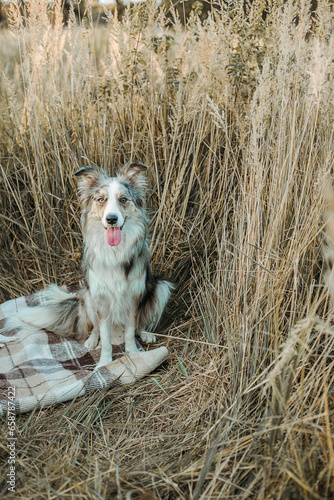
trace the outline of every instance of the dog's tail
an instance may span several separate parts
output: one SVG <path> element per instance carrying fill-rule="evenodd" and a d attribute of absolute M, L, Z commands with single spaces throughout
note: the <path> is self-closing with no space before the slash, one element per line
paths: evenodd
<path fill-rule="evenodd" d="M 35 295 L 37 306 L 27 306 L 19 309 L 16 315 L 7 318 L 5 325 L 5 330 L 11 330 L 19 328 L 45 330 L 55 333 L 63 337 L 69 337 L 74 338 L 79 341 L 84 339 L 85 335 L 85 314 L 81 302 L 76 293 L 66 291 L 55 285 L 52 285 Z"/>
<path fill-rule="evenodd" d="M 174 289 L 174 285 L 168 281 L 150 276 L 147 285 L 146 290 L 138 306 L 138 315 L 137 328 L 139 329 L 146 328 L 150 330 L 154 328 L 158 323 L 169 299 L 172 291 Z"/>

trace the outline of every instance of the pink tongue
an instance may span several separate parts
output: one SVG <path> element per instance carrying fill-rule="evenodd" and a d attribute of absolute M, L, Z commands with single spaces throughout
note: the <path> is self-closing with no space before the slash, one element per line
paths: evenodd
<path fill-rule="evenodd" d="M 116 227 L 111 227 L 106 229 L 106 235 L 107 243 L 111 246 L 116 246 L 120 243 L 121 239 L 121 232 L 120 228 Z"/>

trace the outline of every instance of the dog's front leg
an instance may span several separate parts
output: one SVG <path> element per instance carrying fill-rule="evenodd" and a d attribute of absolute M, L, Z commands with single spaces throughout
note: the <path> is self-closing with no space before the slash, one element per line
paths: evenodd
<path fill-rule="evenodd" d="M 135 314 L 131 315 L 128 322 L 125 326 L 125 350 L 127 354 L 132 354 L 140 352 L 136 344 L 135 337 L 136 327 L 136 323 Z"/>
<path fill-rule="evenodd" d="M 88 350 L 92 350 L 95 349 L 98 344 L 100 337 L 100 329 L 98 328 L 94 328 L 89 337 L 85 342 L 84 344 L 85 346 Z"/>
<path fill-rule="evenodd" d="M 109 318 L 108 318 L 102 322 L 101 321 L 100 327 L 101 349 L 101 353 L 99 362 L 94 370 L 96 370 L 112 362 L 112 356 L 111 333 L 111 323 Z"/>

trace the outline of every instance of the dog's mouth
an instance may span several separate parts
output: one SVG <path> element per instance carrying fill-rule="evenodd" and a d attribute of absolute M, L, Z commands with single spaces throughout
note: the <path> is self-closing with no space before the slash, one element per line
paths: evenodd
<path fill-rule="evenodd" d="M 118 246 L 121 241 L 121 232 L 124 226 L 125 220 L 123 224 L 121 227 L 110 227 L 106 228 L 106 235 L 107 243 L 111 246 Z"/>

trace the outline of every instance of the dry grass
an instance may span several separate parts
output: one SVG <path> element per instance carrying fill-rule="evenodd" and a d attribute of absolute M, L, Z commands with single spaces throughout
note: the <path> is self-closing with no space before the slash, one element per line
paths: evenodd
<path fill-rule="evenodd" d="M 261 16 L 261 2 L 256 2 L 247 19 L 239 9 L 230 9 L 201 25 L 192 17 L 185 31 L 176 20 L 173 28 L 166 28 L 163 12 L 151 2 L 133 9 L 120 23 L 111 18 L 106 29 L 93 27 L 88 16 L 84 26 L 62 29 L 57 3 L 54 26 L 50 26 L 45 5 L 29 0 L 25 28 L 18 12 L 13 11 L 11 32 L 0 32 L 1 92 L 0 152 L 1 256 L 0 300 L 4 300 L 34 291 L 52 282 L 73 282 L 80 277 L 80 247 L 79 206 L 72 172 L 91 162 L 111 171 L 133 158 L 150 165 L 153 264 L 157 272 L 169 275 L 179 286 L 159 331 L 171 354 L 167 362 L 148 378 L 131 386 L 108 389 L 76 401 L 17 418 L 18 477 L 16 498 L 269 499 L 317 499 L 334 497 L 333 400 L 334 331 L 329 321 L 327 297 L 321 285 L 322 178 L 333 166 L 333 16 L 328 2 L 320 0 L 312 36 L 306 36 L 310 26 L 307 0 L 274 8 L 264 23 Z M 8 452 L 2 443 L 0 452 L 5 460 Z"/>

